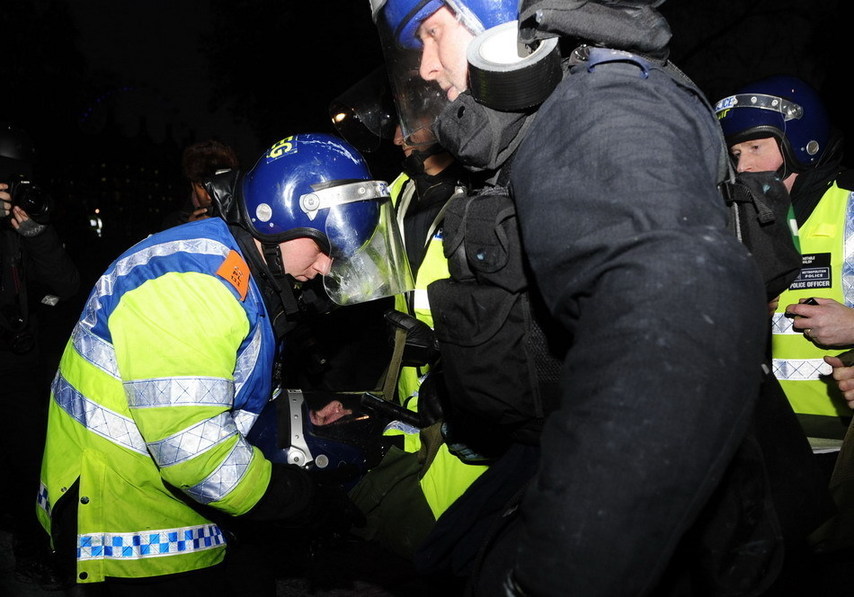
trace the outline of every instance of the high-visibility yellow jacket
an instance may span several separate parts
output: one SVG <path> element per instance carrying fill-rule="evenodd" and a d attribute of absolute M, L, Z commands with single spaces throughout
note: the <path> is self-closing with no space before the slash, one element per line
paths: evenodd
<path fill-rule="evenodd" d="M 486 470 L 486 466 L 465 464 L 450 452 L 444 443 L 439 448 L 432 462 L 420 480 L 421 489 L 436 519 Z M 429 231 L 429 239 L 404 239 L 404 243 L 428 241 L 427 249 L 422 263 L 415 273 L 415 289 L 408 294 L 395 296 L 395 309 L 411 315 L 433 328 L 433 319 L 427 296 L 427 286 L 434 281 L 449 276 L 447 261 L 443 252 L 443 238 L 441 226 Z M 398 381 L 398 395 L 402 401 L 413 398 L 406 403 L 413 410 L 417 409 L 417 394 L 423 375 L 427 372 L 426 368 L 402 367 Z M 406 174 L 402 173 L 391 183 L 390 190 L 392 200 L 398 209 L 398 221 L 402 222 L 405 210 L 415 191 L 415 185 Z M 418 452 L 421 446 L 420 436 L 416 433 L 407 433 L 404 448 L 408 452 Z"/>
<path fill-rule="evenodd" d="M 850 307 L 854 305 L 854 259 L 845 257 L 854 253 L 854 194 L 833 184 L 825 193 L 807 220 L 798 230 L 804 264 L 797 278 L 781 296 L 772 324 L 772 353 L 774 374 L 779 380 L 808 437 L 841 440 L 845 432 L 851 412 L 834 382 L 821 376 L 831 373 L 832 368 L 823 361 L 823 356 L 839 354 L 842 350 L 828 350 L 817 346 L 805 337 L 802 332 L 793 329 L 793 320 L 785 315 L 786 306 L 808 297 L 831 298 Z"/>
<path fill-rule="evenodd" d="M 205 568 L 221 562 L 226 544 L 221 529 L 172 493 L 176 487 L 191 500 L 236 516 L 245 513 L 262 497 L 270 480 L 271 464 L 244 437 L 271 394 L 271 373 L 277 345 L 262 298 L 232 235 L 223 220 L 212 218 L 170 229 L 145 239 L 120 256 L 98 280 L 87 301 L 64 352 L 52 388 L 37 514 L 46 531 L 51 532 L 51 508 L 75 482 L 79 482 L 77 557 L 77 582 L 99 582 L 106 577 L 147 577 Z"/>

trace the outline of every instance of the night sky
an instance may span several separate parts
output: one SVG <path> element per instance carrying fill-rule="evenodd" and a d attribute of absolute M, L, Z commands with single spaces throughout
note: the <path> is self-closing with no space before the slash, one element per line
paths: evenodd
<path fill-rule="evenodd" d="M 14 120 L 32 133 L 44 163 L 63 167 L 62 176 L 85 177 L 88 163 L 107 155 L 138 163 L 175 153 L 191 142 L 216 137 L 235 146 L 246 168 L 272 143 L 292 133 L 315 131 L 333 132 L 327 113 L 328 102 L 383 62 L 368 0 L 152 0 L 6 0 L 0 14 L 4 42 L 0 47 L 0 120 Z M 847 37 L 838 0 L 668 0 L 661 8 L 672 27 L 671 59 L 715 101 L 748 81 L 776 73 L 798 74 L 823 93 L 836 125 L 853 137 L 851 111 L 841 65 L 849 51 L 841 47 Z M 391 178 L 399 167 L 397 148 L 390 148 L 391 162 L 370 159 L 378 177 Z M 127 141 L 115 148 L 116 139 Z"/>
<path fill-rule="evenodd" d="M 379 46 L 371 20 L 368 0 L 314 0 L 305 3 L 288 0 L 20 0 L 6 2 L 0 18 L 6 41 L 0 55 L 3 97 L 1 118 L 24 121 L 56 119 L 87 134 L 97 134 L 106 110 L 124 126 L 128 137 L 139 133 L 140 115 L 146 120 L 147 134 L 160 141 L 168 124 L 179 142 L 217 136 L 232 142 L 248 155 L 254 155 L 279 138 L 293 132 L 327 129 L 326 109 L 329 101 L 381 62 Z M 673 60 L 714 100 L 746 81 L 780 71 L 799 74 L 827 93 L 834 112 L 842 112 L 835 99 L 840 94 L 841 74 L 833 67 L 840 62 L 842 29 L 837 0 L 670 0 L 661 7 L 673 27 Z M 840 119 L 851 120 L 847 114 L 836 114 Z"/>

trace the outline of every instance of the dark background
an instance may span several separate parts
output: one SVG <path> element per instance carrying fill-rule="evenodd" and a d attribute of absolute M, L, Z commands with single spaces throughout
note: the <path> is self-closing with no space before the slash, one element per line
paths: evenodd
<path fill-rule="evenodd" d="M 187 192 L 180 175 L 180 152 L 188 143 L 215 137 L 236 147 L 245 169 L 272 143 L 292 133 L 333 130 L 326 112 L 329 102 L 383 61 L 367 0 L 146 0 L 5 0 L 0 11 L 0 121 L 14 121 L 32 134 L 39 153 L 36 177 L 59 200 L 54 220 L 87 273 L 97 275 L 119 251 L 159 228 L 162 217 L 185 199 Z M 845 25 L 838 0 L 670 0 L 660 7 L 672 26 L 672 58 L 715 102 L 746 82 L 778 72 L 799 75 L 820 90 L 837 125 L 852 136 L 851 101 L 845 99 Z M 399 170 L 399 153 L 392 147 L 368 157 L 377 177 L 392 179 Z M 98 211 L 100 234 L 89 223 Z"/>

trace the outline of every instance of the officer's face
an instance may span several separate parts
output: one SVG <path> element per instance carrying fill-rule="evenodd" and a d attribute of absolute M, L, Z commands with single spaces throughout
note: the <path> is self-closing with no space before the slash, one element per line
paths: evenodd
<path fill-rule="evenodd" d="M 730 152 L 736 161 L 737 172 L 775 172 L 783 165 L 783 158 L 776 140 L 772 137 L 741 142 L 730 147 Z"/>
<path fill-rule="evenodd" d="M 435 143 L 436 139 L 429 127 L 425 126 L 416 130 L 407 138 L 404 137 L 400 126 L 398 125 L 395 130 L 393 142 L 401 148 L 405 157 L 409 157 L 414 150 L 428 146 Z"/>
<path fill-rule="evenodd" d="M 453 101 L 459 94 L 467 88 L 467 71 L 466 48 L 474 37 L 456 18 L 448 6 L 444 6 L 420 24 L 417 34 L 423 44 L 423 48 L 419 73 L 424 80 L 437 82 L 446 93 L 449 100 Z"/>
<path fill-rule="evenodd" d="M 735 144 L 730 147 L 730 152 L 736 162 L 736 168 L 738 172 L 775 172 L 783 166 L 784 160 L 776 138 L 768 137 Z M 793 173 L 786 177 L 782 182 L 790 192 L 797 174 Z"/>
<path fill-rule="evenodd" d="M 291 275 L 298 281 L 306 281 L 314 278 L 318 275 L 325 275 L 329 273 L 332 263 L 332 259 L 322 251 L 315 241 L 309 238 L 297 238 L 279 244 L 282 255 L 285 272 Z"/>

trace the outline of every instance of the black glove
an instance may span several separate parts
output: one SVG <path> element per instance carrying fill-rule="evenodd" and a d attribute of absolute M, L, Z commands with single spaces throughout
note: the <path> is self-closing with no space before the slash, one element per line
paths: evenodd
<path fill-rule="evenodd" d="M 394 343 L 394 333 L 397 328 L 406 331 L 406 339 L 402 359 L 402 365 L 419 367 L 430 364 L 439 356 L 438 344 L 433 331 L 427 324 L 405 313 L 395 310 L 390 310 L 385 312 L 384 316 L 390 331 L 390 343 Z"/>
<path fill-rule="evenodd" d="M 299 526 L 304 524 L 306 512 L 310 510 L 312 500 L 316 490 L 315 483 L 307 471 L 295 465 L 273 463 L 271 477 L 266 491 L 259 501 L 248 512 L 235 518 L 239 520 L 260 522 L 277 521 Z"/>
<path fill-rule="evenodd" d="M 351 526 L 363 526 L 365 522 L 364 516 L 349 499 L 341 484 L 341 475 L 350 475 L 349 471 L 332 471 L 326 474 L 314 474 L 294 465 L 274 463 L 271 478 L 266 492 L 255 506 L 246 513 L 236 518 L 238 522 L 247 521 L 251 523 L 264 522 L 290 527 L 305 528 L 341 533 L 346 533 Z"/>
<path fill-rule="evenodd" d="M 364 527 L 366 523 L 366 517 L 350 499 L 347 493 L 340 485 L 332 484 L 318 483 L 308 518 L 308 525 L 320 533 L 328 533 L 340 535 L 344 535 L 353 527 Z"/>

